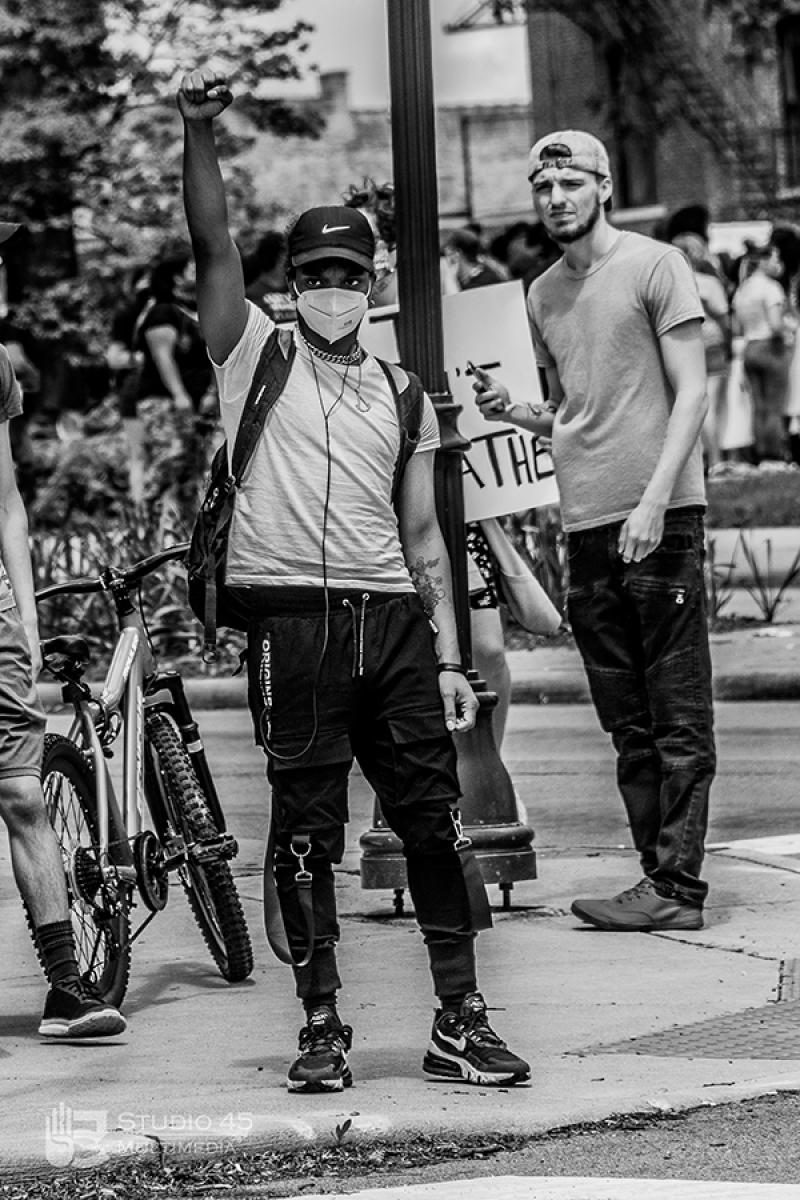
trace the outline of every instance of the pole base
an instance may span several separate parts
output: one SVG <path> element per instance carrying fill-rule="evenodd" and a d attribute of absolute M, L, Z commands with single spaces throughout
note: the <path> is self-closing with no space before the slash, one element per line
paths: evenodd
<path fill-rule="evenodd" d="M 474 853 L 484 881 L 487 885 L 496 884 L 505 892 L 513 883 L 537 878 L 536 854 L 531 845 L 533 834 L 531 829 L 521 823 L 464 829 L 472 840 Z M 360 877 L 362 889 L 396 891 L 407 887 L 406 865 L 400 840 L 386 827 L 374 828 L 363 834 L 359 841 L 362 851 L 360 862 Z"/>

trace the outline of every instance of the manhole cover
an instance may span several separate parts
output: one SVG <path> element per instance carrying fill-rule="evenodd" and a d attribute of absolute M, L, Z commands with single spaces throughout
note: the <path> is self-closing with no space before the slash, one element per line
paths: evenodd
<path fill-rule="evenodd" d="M 770 1004 L 665 1030 L 604 1045 L 595 1045 L 580 1053 L 625 1053 L 667 1057 L 741 1059 L 800 1059 L 800 1000 Z"/>

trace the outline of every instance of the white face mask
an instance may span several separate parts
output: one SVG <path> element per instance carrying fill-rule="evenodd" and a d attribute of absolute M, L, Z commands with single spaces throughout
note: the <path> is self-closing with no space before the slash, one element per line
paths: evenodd
<path fill-rule="evenodd" d="M 368 298 L 366 294 L 338 288 L 323 288 L 300 292 L 297 297 L 297 312 L 312 330 L 329 343 L 333 343 L 353 332 L 359 325 L 368 311 Z"/>

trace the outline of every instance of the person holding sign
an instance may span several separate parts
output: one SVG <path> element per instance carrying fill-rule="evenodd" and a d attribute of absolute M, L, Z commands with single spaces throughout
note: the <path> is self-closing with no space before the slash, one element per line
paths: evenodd
<path fill-rule="evenodd" d="M 274 320 L 246 299 L 240 258 L 230 234 L 213 124 L 233 100 L 226 78 L 212 70 L 194 70 L 184 76 L 176 99 L 185 126 L 184 201 L 197 267 L 198 312 L 219 385 L 220 409 L 228 445 L 234 444 L 241 415 L 261 404 L 264 424 L 236 497 L 227 551 L 225 584 L 247 613 L 249 698 L 256 738 L 267 756 L 275 853 L 265 864 L 265 896 L 277 895 L 296 987 L 306 1015 L 286 1084 L 295 1093 L 339 1091 L 353 1082 L 347 1058 L 353 1030 L 339 1019 L 338 925 L 333 865 L 344 855 L 348 780 L 354 757 L 379 798 L 386 822 L 402 841 L 414 910 L 426 944 L 437 1008 L 423 1070 L 434 1078 L 507 1086 L 530 1078 L 530 1067 L 492 1030 L 476 979 L 475 936 L 491 923 L 484 885 L 458 819 L 459 790 L 452 733 L 472 728 L 478 705 L 460 661 L 449 562 L 435 512 L 433 462 L 439 439 L 435 410 L 415 377 L 364 352 L 358 337 L 375 279 L 375 238 L 368 219 L 354 208 L 338 205 L 306 209 L 287 232 L 288 275 L 298 314 L 296 329 L 276 331 Z"/>
<path fill-rule="evenodd" d="M 569 560 L 568 616 L 584 664 L 599 720 L 612 739 L 617 757 L 617 778 L 643 871 L 642 881 L 610 898 L 575 900 L 571 911 L 582 920 L 603 930 L 694 930 L 702 928 L 707 885 L 700 879 L 710 789 L 716 765 L 706 604 L 703 574 L 705 490 L 699 438 L 707 406 L 701 303 L 691 269 L 681 251 L 638 234 L 615 230 L 606 218 L 613 191 L 607 150 L 593 135 L 570 130 L 544 136 L 531 148 L 528 166 L 535 210 L 564 256 L 530 286 L 527 302 L 537 361 L 546 374 L 551 411 L 514 396 L 486 371 L 476 371 L 477 404 L 486 420 L 511 422 L 551 440 Z"/>

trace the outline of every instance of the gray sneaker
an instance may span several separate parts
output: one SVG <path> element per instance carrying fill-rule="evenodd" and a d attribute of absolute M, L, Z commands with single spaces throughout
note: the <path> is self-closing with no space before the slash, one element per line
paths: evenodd
<path fill-rule="evenodd" d="M 609 899 L 580 899 L 573 902 L 571 910 L 575 916 L 599 929 L 607 931 L 688 931 L 704 928 L 702 909 L 675 898 L 661 895 L 649 878 L 644 878 L 641 882 Z"/>

